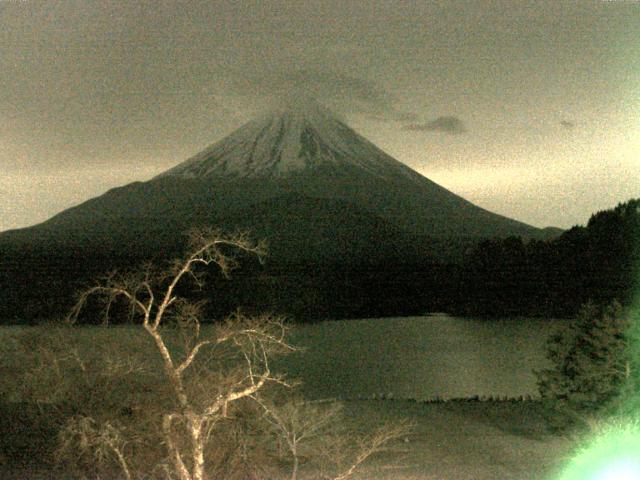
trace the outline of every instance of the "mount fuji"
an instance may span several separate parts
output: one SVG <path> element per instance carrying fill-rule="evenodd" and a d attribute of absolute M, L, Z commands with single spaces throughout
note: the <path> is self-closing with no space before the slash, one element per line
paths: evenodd
<path fill-rule="evenodd" d="M 162 248 L 162 242 L 172 243 L 186 230 L 204 224 L 218 225 L 224 228 L 246 228 L 268 237 L 275 248 L 292 257 L 308 256 L 293 247 L 301 246 L 314 255 L 324 255 L 309 249 L 314 243 L 330 244 L 336 229 L 343 231 L 345 246 L 366 242 L 380 243 L 381 237 L 414 243 L 416 238 L 478 238 L 516 236 L 539 238 L 547 236 L 546 231 L 487 211 L 445 189 L 391 157 L 352 129 L 342 120 L 315 101 L 304 96 L 279 105 L 187 160 L 146 182 L 137 182 L 111 190 L 101 196 L 69 209 L 36 226 L 0 233 L 0 245 L 18 242 L 30 244 L 44 240 L 50 245 L 65 246 L 94 244 L 117 251 L 129 246 Z M 312 231 L 321 237 L 303 239 Z"/>
<path fill-rule="evenodd" d="M 198 226 L 215 226 L 226 231 L 249 230 L 254 238 L 267 240 L 269 247 L 268 263 L 303 272 L 346 265 L 352 272 L 390 272 L 399 265 L 408 265 L 411 272 L 423 271 L 415 265 L 433 264 L 451 244 L 463 245 L 488 237 L 520 236 L 530 238 L 548 238 L 549 232 L 487 211 L 458 196 L 397 161 L 350 128 L 344 121 L 311 99 L 298 99 L 273 108 L 198 154 L 146 182 L 135 182 L 115 189 L 62 212 L 37 226 L 0 233 L 0 290 L 4 292 L 2 302 L 9 310 L 40 301 L 44 291 L 49 297 L 56 281 L 61 297 L 76 284 L 113 267 L 125 267 L 144 260 L 164 260 L 182 253 L 186 231 Z M 13 285 L 27 282 L 41 286 L 19 293 Z M 367 286 L 381 276 L 369 273 Z M 35 297 L 25 300 L 21 294 Z"/>

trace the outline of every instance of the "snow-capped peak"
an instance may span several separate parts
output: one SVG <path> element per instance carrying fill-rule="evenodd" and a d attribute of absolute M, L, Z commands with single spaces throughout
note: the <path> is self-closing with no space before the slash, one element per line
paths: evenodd
<path fill-rule="evenodd" d="M 350 128 L 334 114 L 314 99 L 303 94 L 294 94 L 290 98 L 275 102 L 269 110 L 223 139 L 184 162 L 160 175 L 163 176 L 206 177 L 283 177 L 299 171 L 311 171 L 319 166 L 338 168 L 342 165 L 357 166 L 377 175 L 382 175 L 391 168 L 405 167 Z"/>

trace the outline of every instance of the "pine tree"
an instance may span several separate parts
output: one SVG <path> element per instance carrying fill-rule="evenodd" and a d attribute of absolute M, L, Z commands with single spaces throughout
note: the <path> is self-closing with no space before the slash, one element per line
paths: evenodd
<path fill-rule="evenodd" d="M 619 396 L 611 407 L 611 413 L 619 417 L 640 419 L 640 304 L 634 308 L 630 309 L 627 316 L 628 322 L 626 337 L 628 364 L 627 362 L 626 377 Z"/>
<path fill-rule="evenodd" d="M 621 306 L 617 301 L 607 307 L 601 307 L 591 303 L 583 305 L 577 317 L 559 332 L 549 339 L 547 357 L 552 367 L 537 372 L 539 391 L 543 400 L 556 411 L 565 415 L 569 419 L 587 419 L 617 398 L 620 394 L 630 373 L 629 351 L 627 347 L 628 319 L 623 313 Z"/>

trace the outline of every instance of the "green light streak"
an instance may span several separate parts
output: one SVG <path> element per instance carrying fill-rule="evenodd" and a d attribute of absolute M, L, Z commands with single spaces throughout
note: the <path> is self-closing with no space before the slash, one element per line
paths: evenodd
<path fill-rule="evenodd" d="M 559 480 L 640 480 L 640 424 L 632 421 L 626 424 L 615 424 L 608 427 L 596 436 L 594 440 L 573 459 Z"/>

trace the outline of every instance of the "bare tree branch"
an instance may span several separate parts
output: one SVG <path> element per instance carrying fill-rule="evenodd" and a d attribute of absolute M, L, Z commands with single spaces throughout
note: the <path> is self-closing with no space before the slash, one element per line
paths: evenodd
<path fill-rule="evenodd" d="M 188 354 L 184 361 L 175 369 L 179 376 L 180 374 L 190 366 L 195 359 L 198 353 L 201 348 L 212 343 L 211 341 L 201 341 L 195 345 Z"/>
<path fill-rule="evenodd" d="M 163 417 L 163 422 L 162 426 L 165 440 L 167 447 L 172 458 L 173 463 L 181 480 L 192 480 L 192 477 L 187 468 L 183 460 L 180 452 L 175 444 L 172 429 L 172 424 L 176 415 L 172 414 L 168 414 Z"/>
<path fill-rule="evenodd" d="M 406 436 L 412 430 L 413 426 L 410 422 L 402 421 L 395 424 L 388 424 L 381 427 L 372 435 L 360 441 L 361 446 L 354 459 L 351 463 L 351 465 L 338 475 L 333 477 L 332 480 L 345 480 L 353 475 L 362 464 L 374 454 L 384 451 L 390 442 Z"/>

